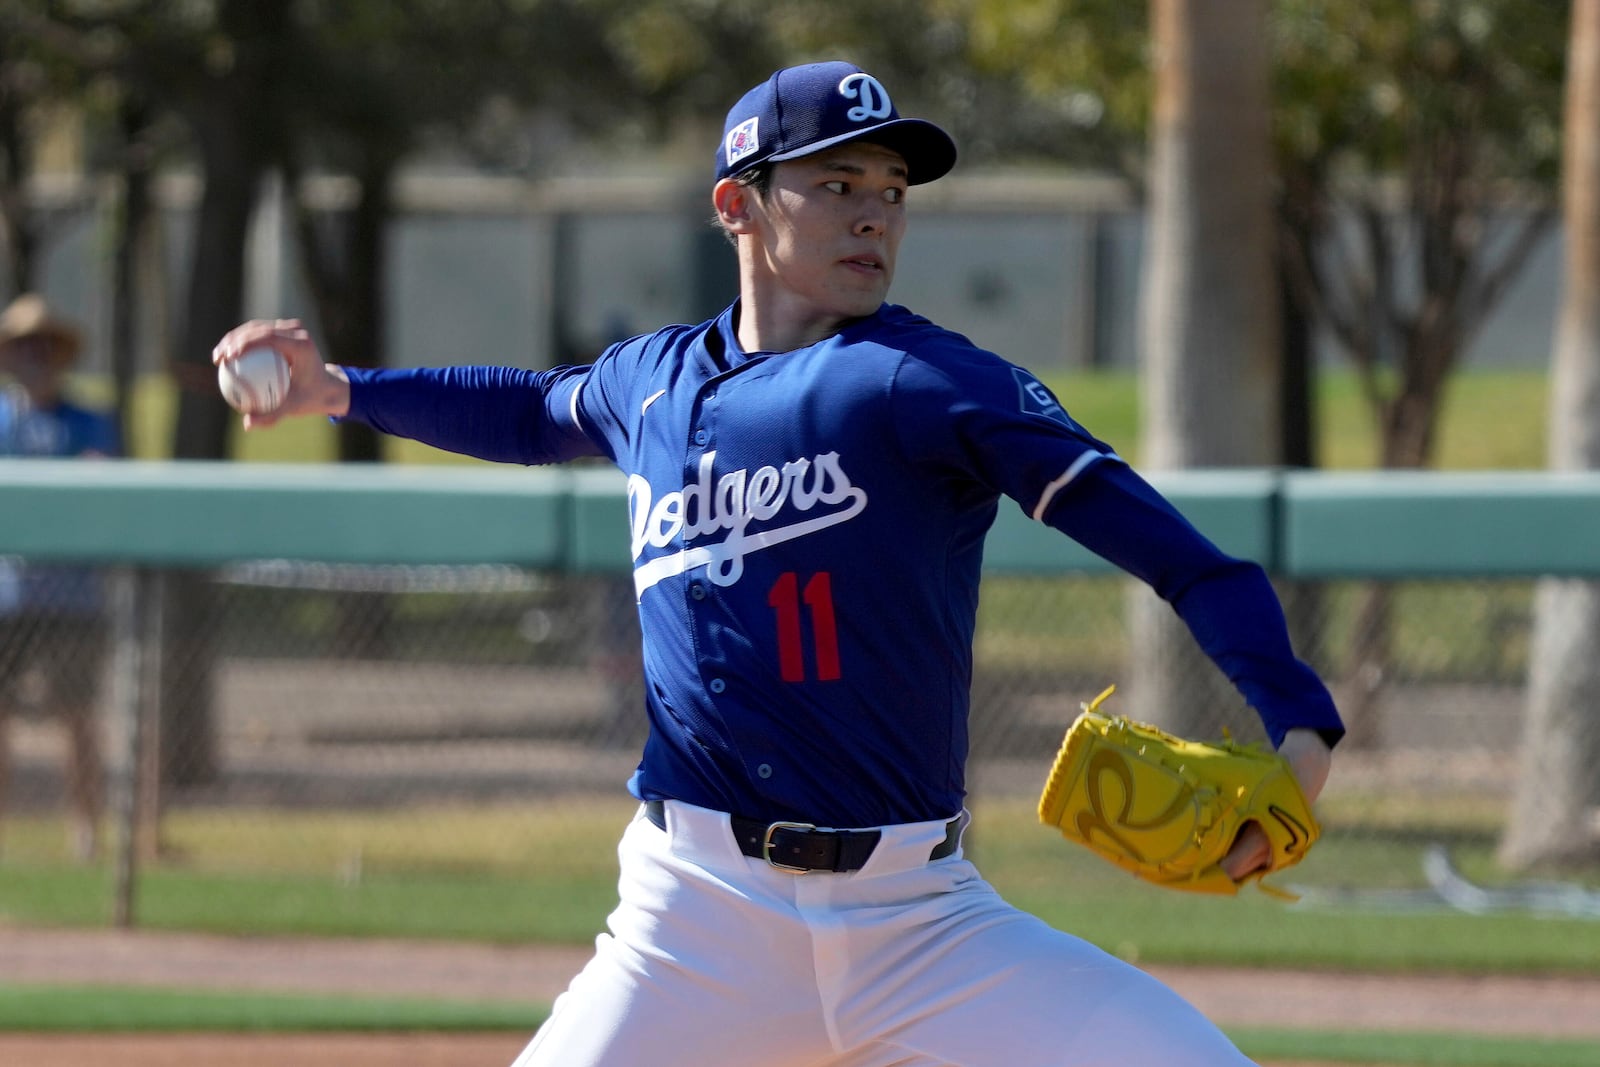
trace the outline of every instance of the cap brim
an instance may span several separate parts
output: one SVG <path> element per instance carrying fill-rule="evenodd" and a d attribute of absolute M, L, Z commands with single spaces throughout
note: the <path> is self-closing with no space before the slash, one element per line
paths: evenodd
<path fill-rule="evenodd" d="M 907 161 L 908 184 L 915 185 L 933 181 L 947 174 L 955 164 L 957 151 L 954 141 L 942 128 L 926 120 L 902 118 L 809 144 L 793 151 L 774 154 L 767 158 L 773 162 L 802 158 L 842 144 L 864 141 L 881 145 L 898 153 Z"/>

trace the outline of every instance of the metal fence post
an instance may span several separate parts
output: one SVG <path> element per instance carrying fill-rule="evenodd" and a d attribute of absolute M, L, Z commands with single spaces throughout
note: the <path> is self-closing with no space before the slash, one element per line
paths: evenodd
<path fill-rule="evenodd" d="M 147 726 L 152 721 L 151 668 L 160 643 L 161 613 L 150 571 L 144 567 L 126 566 L 115 568 L 110 577 L 113 645 L 111 697 L 114 744 L 111 798 L 115 831 L 113 926 L 126 929 L 134 926 L 135 902 L 140 857 L 154 852 L 145 838 L 153 831 L 154 803 L 154 771 Z"/>

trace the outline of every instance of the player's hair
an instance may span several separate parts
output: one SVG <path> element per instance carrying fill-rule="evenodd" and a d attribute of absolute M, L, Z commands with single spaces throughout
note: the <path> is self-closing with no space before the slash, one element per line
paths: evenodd
<path fill-rule="evenodd" d="M 756 190 L 757 194 L 764 199 L 770 190 L 774 167 L 773 161 L 766 161 L 755 165 L 737 175 L 733 179 L 736 183 Z"/>
<path fill-rule="evenodd" d="M 758 198 L 764 201 L 770 190 L 774 166 L 770 160 L 755 165 L 731 178 L 735 183 L 753 190 Z M 736 237 L 723 228 L 723 234 L 730 244 L 736 245 Z M 713 215 L 712 223 L 720 228 L 720 219 Z"/>

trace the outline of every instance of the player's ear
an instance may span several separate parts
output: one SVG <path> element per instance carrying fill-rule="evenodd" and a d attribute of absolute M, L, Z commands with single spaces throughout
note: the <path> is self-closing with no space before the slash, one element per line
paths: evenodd
<path fill-rule="evenodd" d="M 733 234 L 752 233 L 755 188 L 731 179 L 721 179 L 713 188 L 713 202 L 718 220 L 726 231 Z"/>

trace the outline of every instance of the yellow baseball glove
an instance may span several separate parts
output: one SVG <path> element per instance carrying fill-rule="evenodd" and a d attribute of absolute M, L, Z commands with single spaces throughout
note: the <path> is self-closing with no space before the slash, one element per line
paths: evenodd
<path fill-rule="evenodd" d="M 1103 714 L 1098 708 L 1115 690 L 1112 686 L 1087 705 L 1069 729 L 1052 767 L 1038 806 L 1040 820 L 1115 864 L 1156 885 L 1187 891 L 1233 895 L 1243 884 L 1298 863 L 1320 836 L 1320 828 L 1287 761 L 1276 753 L 1229 740 L 1213 744 L 1180 739 L 1149 725 Z M 1243 827 L 1256 822 L 1271 842 L 1271 867 L 1254 872 L 1238 884 L 1219 867 Z"/>

